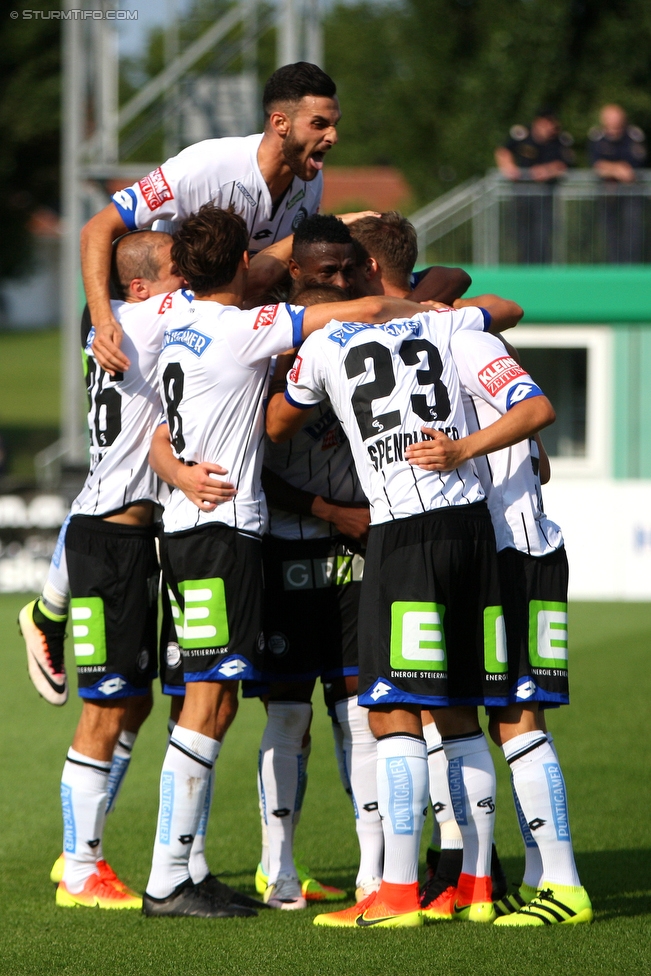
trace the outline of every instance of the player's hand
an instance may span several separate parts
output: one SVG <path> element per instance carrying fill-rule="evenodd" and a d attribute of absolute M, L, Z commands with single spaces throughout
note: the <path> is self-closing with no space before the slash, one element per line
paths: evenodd
<path fill-rule="evenodd" d="M 370 509 L 365 505 L 358 506 L 325 499 L 317 495 L 312 505 L 312 514 L 329 522 L 342 534 L 352 539 L 365 543 L 367 540 L 370 522 Z"/>
<path fill-rule="evenodd" d="M 420 430 L 430 438 L 407 446 L 405 455 L 410 464 L 431 471 L 447 471 L 452 470 L 468 459 L 466 449 L 465 438 L 458 440 L 451 439 L 443 432 L 423 425 Z"/>
<path fill-rule="evenodd" d="M 218 476 L 226 475 L 228 471 L 219 465 L 205 462 L 194 465 L 186 465 L 177 477 L 176 484 L 184 493 L 201 511 L 208 512 L 214 511 L 218 505 L 231 500 L 237 493 L 235 486 L 229 482 L 221 481 Z"/>
<path fill-rule="evenodd" d="M 341 214 L 336 215 L 345 225 L 349 225 L 366 217 L 381 217 L 380 212 L 370 211 Z"/>
<path fill-rule="evenodd" d="M 94 323 L 95 335 L 92 347 L 95 358 L 103 369 L 112 375 L 118 372 L 123 372 L 129 369 L 130 362 L 126 355 L 119 349 L 123 335 L 123 330 L 117 321 L 112 316 L 102 322 Z"/>
<path fill-rule="evenodd" d="M 453 310 L 452 306 L 435 300 L 427 300 L 419 303 L 430 310 L 438 310 L 449 311 Z"/>

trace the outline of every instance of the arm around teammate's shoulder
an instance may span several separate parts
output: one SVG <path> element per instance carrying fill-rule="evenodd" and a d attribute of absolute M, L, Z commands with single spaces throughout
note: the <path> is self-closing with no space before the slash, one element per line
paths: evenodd
<path fill-rule="evenodd" d="M 92 323 L 95 329 L 93 352 L 101 367 L 111 374 L 127 370 L 130 364 L 128 359 L 120 349 L 123 333 L 111 310 L 109 284 L 112 242 L 127 231 L 127 227 L 112 202 L 101 211 L 93 216 L 81 230 L 81 260 L 83 281 Z"/>
<path fill-rule="evenodd" d="M 303 323 L 303 335 L 306 339 L 311 333 L 322 328 L 331 320 L 372 324 L 382 324 L 394 318 L 410 317 L 425 309 L 413 301 L 384 295 L 366 297 L 344 302 L 328 303 L 306 307 Z"/>
<path fill-rule="evenodd" d="M 505 299 L 493 294 L 485 294 L 468 298 L 458 299 L 454 302 L 454 308 L 459 309 L 472 306 L 484 308 L 491 316 L 491 324 L 488 331 L 495 334 L 516 326 L 523 316 L 524 312 L 521 306 L 512 300 Z"/>

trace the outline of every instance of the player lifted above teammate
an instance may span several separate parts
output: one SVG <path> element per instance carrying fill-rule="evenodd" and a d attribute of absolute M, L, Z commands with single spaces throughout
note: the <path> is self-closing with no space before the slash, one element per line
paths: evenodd
<path fill-rule="evenodd" d="M 119 349 L 121 330 L 111 312 L 108 289 L 111 242 L 126 230 L 151 226 L 156 219 L 180 221 L 209 201 L 219 207 L 233 206 L 246 222 L 249 248 L 252 254 L 288 235 L 303 217 L 317 211 L 321 200 L 323 159 L 337 141 L 336 127 L 341 115 L 333 80 L 315 65 L 300 62 L 280 68 L 266 82 L 263 97 L 265 124 L 263 133 L 241 138 L 210 139 L 187 148 L 133 186 L 114 195 L 113 202 L 89 221 L 82 231 L 82 266 L 85 290 L 96 335 L 94 345 L 96 357 L 103 367 L 112 371 L 126 369 L 128 357 Z"/>

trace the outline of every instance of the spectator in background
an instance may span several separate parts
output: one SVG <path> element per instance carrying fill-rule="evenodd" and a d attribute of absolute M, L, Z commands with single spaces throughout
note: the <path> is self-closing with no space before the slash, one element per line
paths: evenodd
<path fill-rule="evenodd" d="M 600 125 L 592 128 L 589 133 L 589 149 L 591 166 L 603 182 L 603 194 L 599 202 L 600 219 L 606 247 L 606 258 L 609 263 L 640 263 L 643 259 L 643 198 L 635 186 L 637 178 L 636 171 L 645 165 L 647 154 L 644 132 L 636 126 L 628 125 L 627 115 L 623 108 L 615 103 L 602 106 L 599 117 Z"/>
<path fill-rule="evenodd" d="M 529 183 L 515 190 L 516 233 L 518 248 L 518 262 L 525 264 L 545 264 L 551 262 L 553 218 L 553 193 L 555 183 L 573 162 L 572 137 L 560 131 L 559 123 L 555 113 L 548 109 L 541 109 L 536 114 L 529 129 L 522 125 L 515 125 L 510 129 L 509 140 L 495 151 L 496 164 L 504 177 L 516 183 Z"/>

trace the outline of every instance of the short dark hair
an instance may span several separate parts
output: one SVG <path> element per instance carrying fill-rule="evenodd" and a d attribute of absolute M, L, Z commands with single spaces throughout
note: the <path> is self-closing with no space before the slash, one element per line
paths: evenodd
<path fill-rule="evenodd" d="M 157 281 L 160 275 L 161 263 L 160 248 L 172 242 L 172 237 L 163 231 L 137 230 L 126 233 L 113 242 L 111 258 L 110 283 L 112 293 L 122 299 L 127 298 L 130 282 L 135 278 L 143 278 L 152 282 Z"/>
<path fill-rule="evenodd" d="M 269 118 L 273 106 L 279 103 L 296 103 L 306 96 L 317 96 L 334 98 L 337 90 L 334 82 L 322 69 L 315 65 L 304 61 L 300 61 L 293 64 L 286 65 L 276 70 L 266 82 L 263 94 L 263 107 L 265 118 Z"/>
<path fill-rule="evenodd" d="M 301 255 L 310 245 L 327 243 L 342 244 L 353 244 L 353 239 L 348 228 L 339 218 L 334 215 L 313 214 L 307 217 L 299 223 L 294 233 L 293 250 L 294 256 Z"/>
<path fill-rule="evenodd" d="M 378 217 L 364 217 L 350 225 L 351 236 L 364 248 L 368 255 L 376 259 L 381 267 L 384 275 L 390 283 L 399 287 L 403 286 L 411 273 L 416 262 L 418 254 L 418 241 L 414 226 L 397 211 L 389 211 Z"/>
<path fill-rule="evenodd" d="M 232 208 L 222 209 L 209 202 L 202 206 L 199 211 L 185 219 L 175 235 L 171 253 L 172 259 L 192 290 L 199 294 L 211 292 L 231 282 L 234 278 L 243 254 L 247 249 L 249 235 L 245 221 Z"/>
<path fill-rule="evenodd" d="M 328 284 L 316 284 L 314 285 L 300 286 L 291 298 L 291 303 L 294 304 L 308 307 L 313 305 L 336 302 L 348 301 L 349 297 L 345 291 L 337 286 Z"/>

